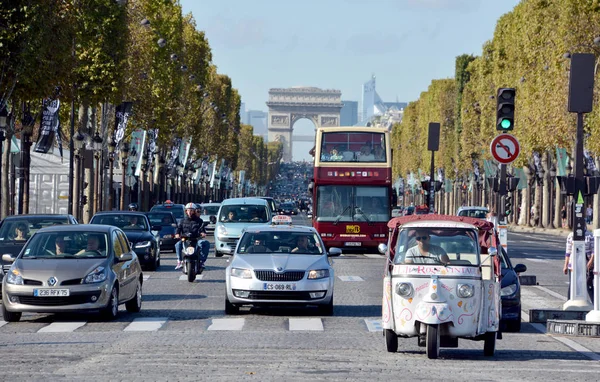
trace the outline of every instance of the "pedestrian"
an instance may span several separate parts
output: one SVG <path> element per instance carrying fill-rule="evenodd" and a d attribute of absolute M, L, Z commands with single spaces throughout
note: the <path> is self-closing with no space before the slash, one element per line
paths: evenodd
<path fill-rule="evenodd" d="M 567 206 L 563 205 L 561 210 L 561 214 L 562 228 L 567 228 L 567 214 L 566 207 Z"/>
<path fill-rule="evenodd" d="M 592 204 L 589 204 L 586 210 L 586 224 L 590 224 L 592 223 L 593 215 L 593 209 L 591 205 Z"/>
<path fill-rule="evenodd" d="M 593 233 L 586 229 L 584 237 L 586 261 L 586 284 L 589 297 L 593 302 L 593 279 L 594 239 Z M 573 231 L 568 236 L 566 242 L 566 246 L 565 259 L 563 269 L 563 273 L 569 277 L 568 299 L 571 299 L 571 283 L 572 261 L 572 256 L 571 258 L 573 243 Z"/>

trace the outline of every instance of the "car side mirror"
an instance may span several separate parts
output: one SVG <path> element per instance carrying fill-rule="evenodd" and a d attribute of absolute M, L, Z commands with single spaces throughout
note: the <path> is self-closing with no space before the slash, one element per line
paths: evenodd
<path fill-rule="evenodd" d="M 388 248 L 386 244 L 382 243 L 380 243 L 377 248 L 380 254 L 385 255 L 387 254 Z"/>
<path fill-rule="evenodd" d="M 120 263 L 121 262 L 130 261 L 133 259 L 133 255 L 129 252 L 125 252 L 127 253 L 123 253 L 119 258 Z"/>
<path fill-rule="evenodd" d="M 492 247 L 491 246 L 488 250 L 488 255 L 492 257 L 498 256 L 497 255 L 498 252 L 496 248 Z"/>
<path fill-rule="evenodd" d="M 526 265 L 522 264 L 518 264 L 514 267 L 514 271 L 517 273 L 521 273 L 526 272 L 527 268 Z"/>
<path fill-rule="evenodd" d="M 3 255 L 2 256 L 2 261 L 6 263 L 13 263 L 15 261 L 16 257 L 15 257 L 11 254 L 5 254 Z"/>
<path fill-rule="evenodd" d="M 173 223 L 170 225 L 175 228 L 177 227 L 177 224 Z"/>
<path fill-rule="evenodd" d="M 331 247 L 328 252 L 328 256 L 340 256 L 342 254 L 342 250 L 339 248 L 335 247 Z"/>

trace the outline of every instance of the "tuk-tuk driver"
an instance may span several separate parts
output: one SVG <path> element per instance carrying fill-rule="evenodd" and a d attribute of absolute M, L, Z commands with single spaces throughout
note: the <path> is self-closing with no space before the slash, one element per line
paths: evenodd
<path fill-rule="evenodd" d="M 428 232 L 424 230 L 417 230 L 415 236 L 417 244 L 409 249 L 406 253 L 404 261 L 405 263 L 424 264 L 446 264 L 450 261 L 448 256 L 444 249 L 439 246 L 430 243 L 430 236 Z"/>

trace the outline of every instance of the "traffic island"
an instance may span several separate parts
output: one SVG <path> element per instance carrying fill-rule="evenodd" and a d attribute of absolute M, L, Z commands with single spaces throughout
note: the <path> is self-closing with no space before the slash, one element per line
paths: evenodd
<path fill-rule="evenodd" d="M 547 321 L 546 328 L 547 333 L 574 336 L 600 337 L 600 322 L 592 322 L 569 320 L 551 320 L 553 319 Z"/>

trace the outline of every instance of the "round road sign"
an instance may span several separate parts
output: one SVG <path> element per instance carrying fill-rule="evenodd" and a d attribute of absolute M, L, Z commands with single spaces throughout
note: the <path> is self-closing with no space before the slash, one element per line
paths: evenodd
<path fill-rule="evenodd" d="M 501 164 L 508 164 L 513 162 L 518 156 L 520 152 L 520 146 L 518 140 L 513 136 L 509 134 L 504 133 L 495 137 L 492 141 L 490 147 L 491 153 L 494 159 Z"/>

